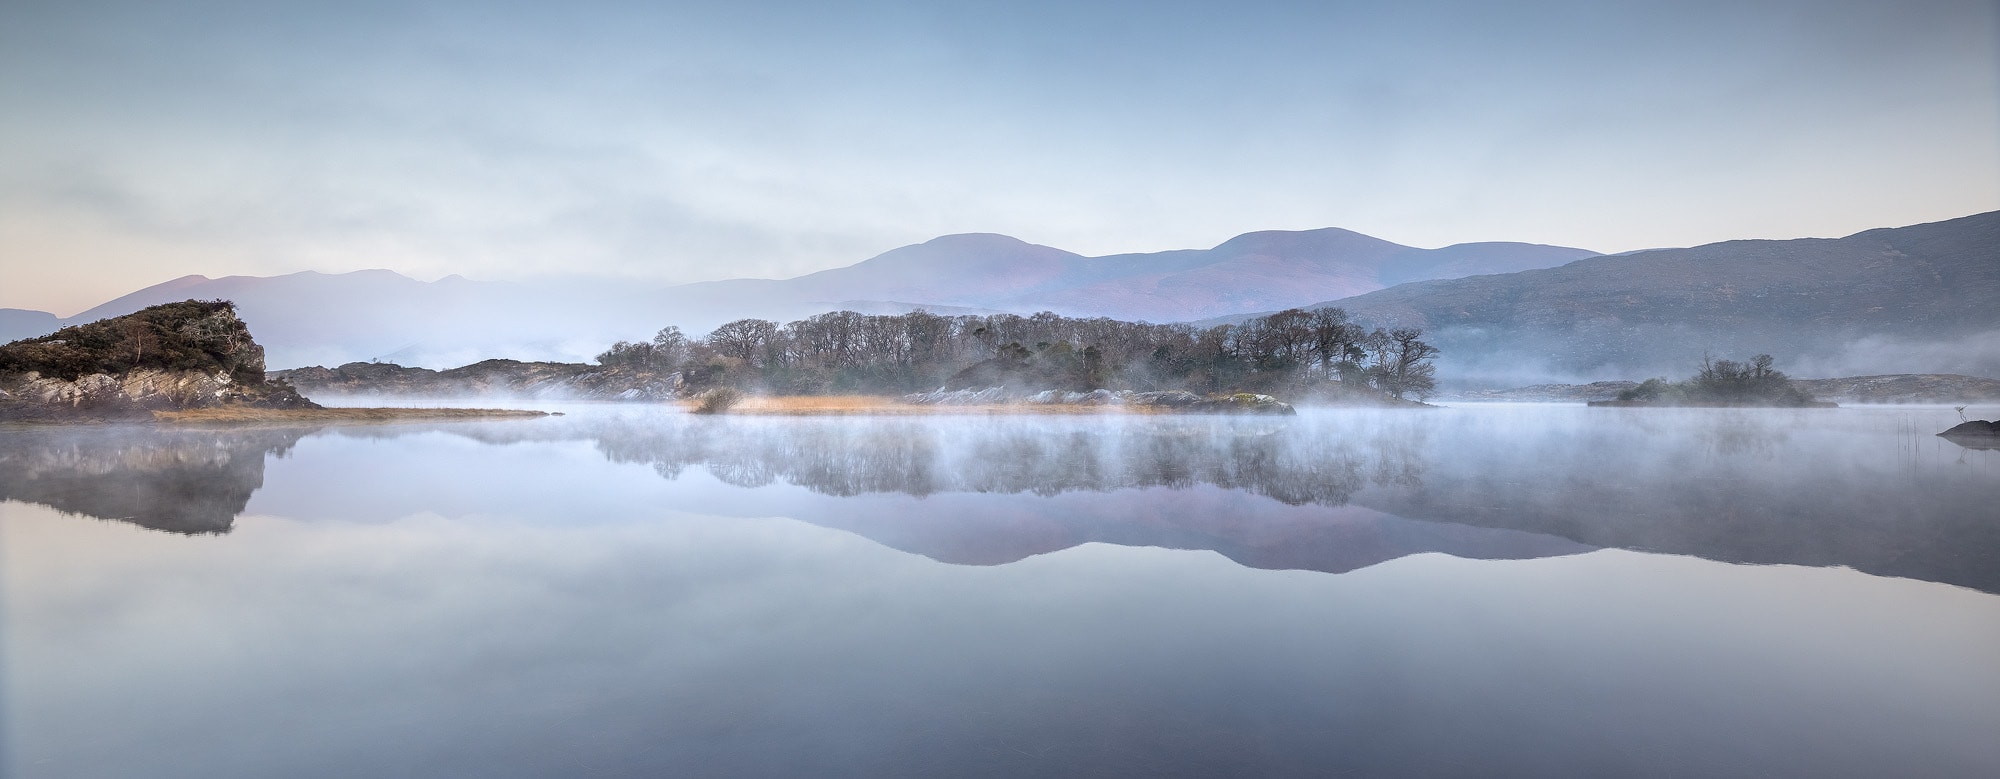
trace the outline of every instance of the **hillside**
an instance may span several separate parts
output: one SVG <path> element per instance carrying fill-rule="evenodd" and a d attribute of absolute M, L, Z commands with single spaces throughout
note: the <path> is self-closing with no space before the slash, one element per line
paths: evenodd
<path fill-rule="evenodd" d="M 1364 322 L 1421 326 L 1444 352 L 1439 374 L 1490 386 L 1521 385 L 1546 377 L 1605 379 L 1679 374 L 1705 355 L 1774 354 L 1795 374 L 1936 373 L 2000 376 L 2000 211 L 1929 224 L 1864 231 L 1844 238 L 1738 241 L 1585 259 L 1557 268 L 1413 283 L 1319 304 L 1344 308 Z"/>

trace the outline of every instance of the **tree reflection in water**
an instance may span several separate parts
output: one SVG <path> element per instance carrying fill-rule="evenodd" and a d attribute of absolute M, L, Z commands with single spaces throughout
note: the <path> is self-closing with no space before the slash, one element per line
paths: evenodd
<path fill-rule="evenodd" d="M 1283 425 L 1214 417 L 1131 423 L 1112 422 L 1053 428 L 1033 422 L 960 423 L 943 425 L 923 420 L 718 420 L 706 425 L 606 428 L 593 433 L 602 452 L 615 463 L 648 463 L 664 476 L 675 479 L 690 465 L 701 465 L 727 484 L 755 488 L 780 480 L 835 497 L 887 492 L 923 496 L 947 492 L 1056 494 L 1156 487 L 1183 489 L 1200 484 L 1262 495 L 1289 505 L 1344 505 L 1367 485 L 1421 486 L 1427 434 L 1420 430 L 1404 436 L 1375 435 L 1364 439 L 1291 435 Z"/>

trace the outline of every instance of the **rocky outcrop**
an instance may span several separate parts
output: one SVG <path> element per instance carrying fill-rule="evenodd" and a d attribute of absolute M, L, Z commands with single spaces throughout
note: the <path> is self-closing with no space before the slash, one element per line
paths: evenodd
<path fill-rule="evenodd" d="M 1005 387 L 989 387 L 983 389 L 939 390 L 902 396 L 903 402 L 921 405 L 961 406 L 1014 404 L 1031 405 L 1118 406 L 1171 410 L 1186 413 L 1226 413 L 1288 415 L 1297 413 L 1293 407 L 1269 395 L 1246 393 L 1204 396 L 1185 391 L 1136 392 L 1128 390 L 1097 389 L 1089 391 L 1046 390 L 1031 392 L 1012 391 Z"/>
<path fill-rule="evenodd" d="M 0 419 L 57 421 L 148 417 L 153 412 L 233 406 L 282 409 L 318 408 L 285 383 L 266 380 L 262 351 L 226 301 L 188 301 L 149 308 L 130 315 L 62 329 L 50 335 L 0 346 Z"/>
<path fill-rule="evenodd" d="M 348 363 L 332 369 L 318 366 L 274 372 L 274 376 L 284 379 L 306 394 L 391 397 L 505 397 L 559 400 L 667 401 L 680 397 L 684 384 L 680 372 L 662 373 L 619 366 L 599 366 L 571 363 L 531 362 L 497 359 L 441 371 L 383 363 Z"/>

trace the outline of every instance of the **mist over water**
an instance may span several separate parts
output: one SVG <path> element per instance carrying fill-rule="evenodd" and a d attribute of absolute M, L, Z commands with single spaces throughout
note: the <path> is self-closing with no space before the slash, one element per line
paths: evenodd
<path fill-rule="evenodd" d="M 1720 410 L 1478 405 L 1431 411 L 1306 410 L 1297 418 L 1130 416 L 703 418 L 660 407 L 573 404 L 557 419 L 462 424 L 238 430 L 73 427 L 0 430 L 0 674 L 7 776 L 702 775 L 1266 774 L 1976 776 L 2000 770 L 2000 517 L 2000 451 L 1968 449 L 1933 436 L 1958 420 L 1952 409 Z"/>

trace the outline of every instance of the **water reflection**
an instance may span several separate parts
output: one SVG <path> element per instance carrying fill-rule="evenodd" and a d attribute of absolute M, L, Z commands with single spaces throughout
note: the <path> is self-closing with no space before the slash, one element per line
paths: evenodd
<path fill-rule="evenodd" d="M 0 498 L 43 504 L 70 513 L 133 523 L 146 528 L 186 534 L 225 534 L 264 480 L 266 455 L 283 456 L 308 430 L 267 430 L 255 431 L 171 430 L 96 426 L 77 428 L 23 428 L 0 432 Z"/>
<path fill-rule="evenodd" d="M 1209 485 L 1271 498 L 1289 505 L 1344 505 L 1366 484 L 1420 484 L 1424 433 L 1404 438 L 1376 437 L 1368 441 L 1306 438 L 1285 427 L 1224 420 L 1171 420 L 1141 424 L 1095 421 L 1065 424 L 1034 420 L 945 425 L 920 420 L 743 422 L 732 420 L 673 426 L 603 426 L 586 432 L 613 462 L 646 462 L 670 479 L 690 465 L 701 465 L 728 484 L 755 488 L 782 481 L 835 497 L 890 492 L 919 496 L 950 492 L 1053 495 L 1154 487 L 1181 489 Z"/>
<path fill-rule="evenodd" d="M 1992 496 L 2000 489 L 2000 454 L 1959 449 L 1904 412 L 1612 414 L 1580 409 L 1307 414 L 1281 422 L 1218 419 L 708 420 L 601 409 L 522 423 L 246 431 L 0 428 L 0 710 L 0 773 L 10 777 L 697 776 L 1996 776 L 2000 719 L 2000 599 L 1969 590 L 1829 568 L 1726 566 L 1686 556 L 1586 550 L 1602 543 L 1752 562 L 1800 562 L 1993 588 Z M 1242 567 L 1344 571 L 1420 551 L 1464 557 L 1563 557 L 1492 565 L 1427 554 L 1352 575 L 1271 574 Z M 233 532 L 190 539 L 69 517 L 18 500 L 189 533 Z"/>
<path fill-rule="evenodd" d="M 331 435 L 384 441 L 387 452 L 428 446 L 438 436 L 499 446 L 588 442 L 612 465 L 644 464 L 673 486 L 666 495 L 643 499 L 722 515 L 785 516 L 862 535 L 888 546 L 956 564 L 1000 564 L 1089 542 L 1212 550 L 1248 566 L 1341 572 L 1422 551 L 1494 559 L 1554 556 L 1607 547 L 1693 555 L 1726 562 L 1837 566 L 2000 592 L 2000 523 L 1992 522 L 1995 470 L 1958 452 L 1934 456 L 1908 422 L 1866 412 L 1811 418 L 1780 412 L 1609 413 L 1578 409 L 1417 413 L 1315 414 L 1279 421 L 1222 418 L 754 419 L 596 413 L 540 422 L 350 428 Z M 181 533 L 223 533 L 264 480 L 265 461 L 324 431 L 142 431 L 107 428 L 0 431 L 0 496 Z M 423 474 L 384 471 L 360 478 L 379 484 L 423 479 L 425 489 L 376 490 L 372 503 L 354 497 L 348 483 L 270 510 L 291 517 L 324 510 L 349 520 L 527 510 L 524 501 L 485 506 L 497 480 L 475 451 L 407 456 L 436 470 Z M 618 494 L 632 486 L 540 486 L 551 502 L 598 500 L 608 513 L 642 501 Z M 719 497 L 687 486 L 692 471 L 736 488 Z M 353 469 L 325 459 L 323 472 L 349 474 Z"/>

